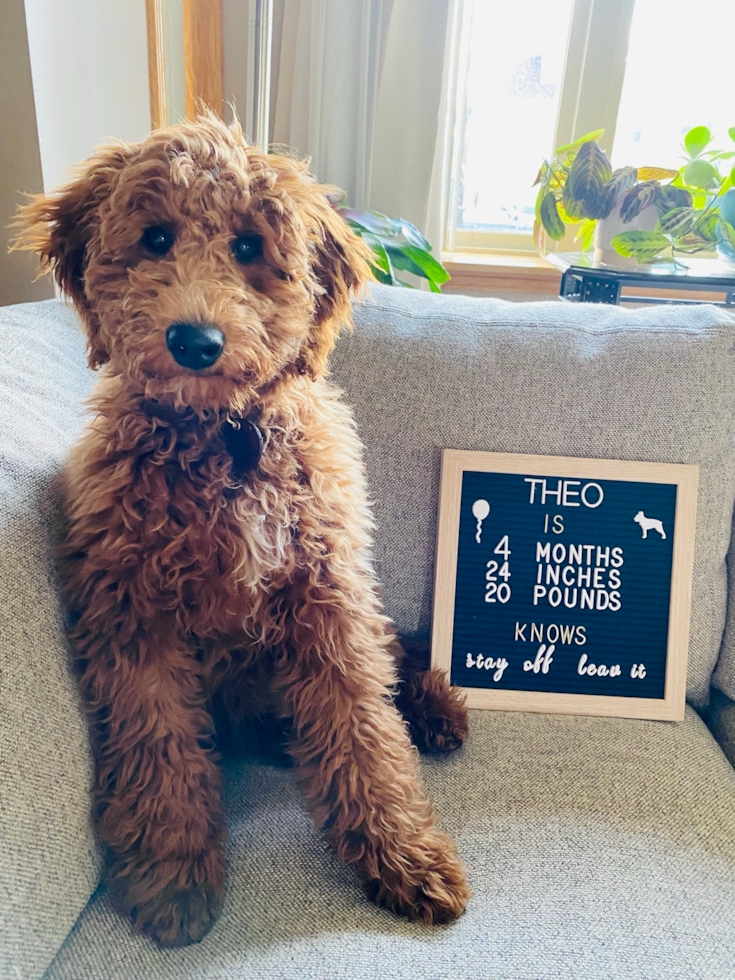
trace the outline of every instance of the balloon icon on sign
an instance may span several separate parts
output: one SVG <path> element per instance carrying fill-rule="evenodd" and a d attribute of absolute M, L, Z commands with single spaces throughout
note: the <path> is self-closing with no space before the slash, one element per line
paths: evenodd
<path fill-rule="evenodd" d="M 484 499 L 478 499 L 473 503 L 472 512 L 477 521 L 476 543 L 481 544 L 482 523 L 488 516 L 490 512 L 490 504 Z"/>

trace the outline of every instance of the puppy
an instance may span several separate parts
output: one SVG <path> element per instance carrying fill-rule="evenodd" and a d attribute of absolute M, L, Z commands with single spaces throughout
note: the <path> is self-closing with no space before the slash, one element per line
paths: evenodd
<path fill-rule="evenodd" d="M 73 183 L 52 196 L 36 198 L 21 212 L 21 247 L 36 249 L 76 307 L 86 328 L 90 365 L 102 371 L 93 399 L 93 417 L 65 472 L 68 530 L 62 552 L 65 587 L 72 615 L 71 641 L 78 657 L 96 761 L 96 827 L 108 854 L 107 882 L 118 907 L 162 946 L 201 940 L 217 916 L 223 891 L 223 837 L 216 744 L 217 722 L 247 744 L 251 727 L 276 718 L 308 804 L 342 860 L 356 868 L 373 900 L 423 923 L 446 923 L 462 913 L 470 892 L 452 841 L 438 830 L 418 777 L 416 755 L 394 699 L 400 648 L 383 613 L 370 557 L 371 525 L 360 446 L 350 413 L 325 378 L 327 358 L 341 325 L 351 323 L 350 293 L 371 279 L 368 250 L 328 203 L 330 189 L 314 182 L 303 163 L 247 147 L 241 132 L 208 115 L 191 124 L 155 131 L 143 144 L 102 146 Z M 466 731 L 466 711 L 439 673 L 411 672 L 397 697 L 422 748 L 444 750 L 460 745 Z"/>

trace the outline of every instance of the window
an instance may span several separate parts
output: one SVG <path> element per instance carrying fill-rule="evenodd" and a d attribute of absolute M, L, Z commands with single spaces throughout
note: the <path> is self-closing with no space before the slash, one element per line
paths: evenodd
<path fill-rule="evenodd" d="M 735 35 L 735 4 L 730 0 L 702 0 L 695 15 L 700 27 L 693 29 L 691 0 L 518 0 L 503 5 L 480 0 L 460 0 L 458 40 L 458 96 L 456 100 L 446 245 L 448 249 L 535 250 L 532 235 L 536 189 L 532 186 L 541 162 L 557 147 L 595 129 L 606 129 L 600 145 L 611 156 L 612 166 L 678 166 L 683 133 L 700 123 L 710 127 L 720 148 L 728 149 L 727 129 L 735 124 L 735 100 L 732 95 L 732 39 Z"/>

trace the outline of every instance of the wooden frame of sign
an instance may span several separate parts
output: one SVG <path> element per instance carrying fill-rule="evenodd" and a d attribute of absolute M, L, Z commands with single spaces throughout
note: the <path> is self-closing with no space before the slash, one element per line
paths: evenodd
<path fill-rule="evenodd" d="M 432 665 L 448 674 L 451 683 L 466 692 L 468 707 L 677 720 L 684 716 L 698 477 L 698 467 L 692 465 L 446 450 L 442 459 L 432 636 Z"/>

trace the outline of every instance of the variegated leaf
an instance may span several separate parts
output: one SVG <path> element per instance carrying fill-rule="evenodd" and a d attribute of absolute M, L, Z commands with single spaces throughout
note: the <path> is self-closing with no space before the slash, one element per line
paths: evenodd
<path fill-rule="evenodd" d="M 692 195 L 686 190 L 682 188 L 670 185 L 662 185 L 655 205 L 658 213 L 660 217 L 675 208 L 688 207 L 692 207 Z"/>
<path fill-rule="evenodd" d="M 612 209 L 611 200 L 611 195 L 609 191 L 609 185 L 604 185 L 602 190 L 599 194 L 587 198 L 584 202 L 584 214 L 587 218 L 595 220 L 604 218 L 608 216 Z"/>
<path fill-rule="evenodd" d="M 612 174 L 612 169 L 608 159 L 595 141 L 589 141 L 581 145 L 571 169 L 568 180 L 571 195 L 575 200 L 592 201 L 599 197 Z"/>
<path fill-rule="evenodd" d="M 638 169 L 638 178 L 640 181 L 661 180 L 674 178 L 678 175 L 679 171 L 675 169 L 655 167 L 643 167 Z"/>
<path fill-rule="evenodd" d="M 646 261 L 654 258 L 671 244 L 669 239 L 663 235 L 656 232 L 646 231 L 631 231 L 617 235 L 613 238 L 611 244 L 619 254 L 628 257 L 633 257 L 640 261 Z"/>
<path fill-rule="evenodd" d="M 603 219 L 608 217 L 623 194 L 637 182 L 637 170 L 633 167 L 624 167 L 614 171 L 609 182 L 606 186 L 604 191 L 602 205 L 599 209 L 595 209 L 595 213 L 590 213 L 590 217 Z"/>
<path fill-rule="evenodd" d="M 623 198 L 620 210 L 622 222 L 628 223 L 640 214 L 643 209 L 655 203 L 660 192 L 660 185 L 655 181 L 648 181 L 638 184 L 628 190 Z"/>
<path fill-rule="evenodd" d="M 691 230 L 696 216 L 696 212 L 693 208 L 681 207 L 676 207 L 664 214 L 660 219 L 658 225 L 658 229 L 661 233 L 670 235 L 673 237 L 679 237 L 688 234 Z"/>
<path fill-rule="evenodd" d="M 581 220 L 585 216 L 585 208 L 584 201 L 575 199 L 571 194 L 570 183 L 568 180 L 564 187 L 562 195 L 562 204 L 567 214 L 575 220 Z"/>
<path fill-rule="evenodd" d="M 677 238 L 676 243 L 677 251 L 684 251 L 691 253 L 701 251 L 705 245 L 702 238 L 697 234 L 691 233 Z"/>
<path fill-rule="evenodd" d="M 709 211 L 696 220 L 692 229 L 694 233 L 704 240 L 710 242 L 714 243 L 718 241 L 719 237 L 717 229 L 718 217 L 715 212 Z"/>
<path fill-rule="evenodd" d="M 556 198 L 553 192 L 549 191 L 545 196 L 541 203 L 540 212 L 540 217 L 545 230 L 553 240 L 558 241 L 564 236 L 565 228 L 558 212 Z"/>
<path fill-rule="evenodd" d="M 723 239 L 731 246 L 735 249 L 735 229 L 731 223 L 723 219 L 720 219 L 719 224 L 719 229 L 722 240 Z"/>

